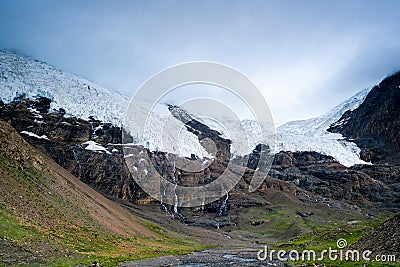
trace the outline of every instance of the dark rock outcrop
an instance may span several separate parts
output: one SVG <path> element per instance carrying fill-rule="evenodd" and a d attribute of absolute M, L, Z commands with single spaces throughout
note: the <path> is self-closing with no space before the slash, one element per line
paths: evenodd
<path fill-rule="evenodd" d="M 88 121 L 74 117 L 65 117 L 65 110 L 60 110 L 49 113 L 50 100 L 43 97 L 32 100 L 20 98 L 0 108 L 0 117 L 7 121 L 19 132 L 26 131 L 34 134 L 38 136 L 45 136 L 49 139 L 40 139 L 24 134 L 23 135 L 30 143 L 44 152 L 52 158 L 60 165 L 90 186 L 107 195 L 114 196 L 119 198 L 130 199 L 136 194 L 140 196 L 142 192 L 137 187 L 125 164 L 120 144 L 122 136 L 121 132 L 121 128 L 96 120 L 92 118 Z M 88 141 L 93 141 L 105 147 L 108 151 L 94 151 L 85 149 L 86 145 L 82 144 Z"/>
<path fill-rule="evenodd" d="M 397 211 L 400 207 L 400 193 L 399 189 L 400 177 L 400 166 L 378 165 L 356 165 L 348 168 L 335 161 L 332 157 L 319 154 L 315 152 L 279 152 L 276 156 L 270 172 L 271 177 L 290 182 L 306 191 L 322 197 L 359 205 L 371 208 Z"/>
<path fill-rule="evenodd" d="M 353 140 L 358 146 L 362 148 L 361 156 L 363 160 L 375 163 L 381 163 L 400 164 L 400 72 L 386 78 L 380 83 L 372 88 L 365 100 L 357 109 L 344 113 L 340 120 L 331 126 L 328 131 L 342 134 L 346 137 Z"/>
<path fill-rule="evenodd" d="M 338 163 L 334 158 L 314 152 L 281 152 L 276 154 L 269 174 L 257 193 L 262 198 L 255 198 L 248 193 L 248 188 L 257 165 L 260 151 L 269 149 L 261 145 L 249 155 L 236 159 L 235 163 L 248 168 L 241 180 L 229 193 L 229 199 L 224 198 L 199 208 L 189 209 L 179 208 L 177 213 L 171 205 L 164 204 L 160 207 L 172 216 L 188 223 L 193 222 L 207 214 L 213 214 L 209 219 L 229 214 L 230 209 L 257 207 L 265 204 L 266 190 L 273 189 L 293 196 L 304 202 L 316 202 L 343 207 L 347 205 L 365 206 L 369 209 L 382 209 L 386 211 L 395 211 L 399 209 L 400 189 L 400 168 L 395 166 L 371 166 L 361 165 L 348 168 Z M 87 121 L 78 118 L 65 116 L 65 109 L 48 113 L 49 101 L 43 98 L 32 100 L 22 98 L 0 107 L 0 115 L 12 125 L 18 132 L 27 131 L 39 136 L 45 136 L 49 139 L 42 139 L 23 134 L 24 138 L 51 157 L 59 164 L 84 182 L 102 193 L 111 197 L 123 199 L 138 203 L 151 203 L 155 201 L 140 188 L 126 166 L 121 144 L 121 128 L 97 120 L 93 118 Z M 196 121 L 174 108 L 175 116 L 185 122 L 189 130 L 196 134 L 200 140 L 207 137 L 217 144 L 219 153 L 208 167 L 196 173 L 188 172 L 175 166 L 171 158 L 177 157 L 163 152 L 152 152 L 142 147 L 135 155 L 136 158 L 141 151 L 146 160 L 135 166 L 138 170 L 134 175 L 145 176 L 150 167 L 155 169 L 160 175 L 169 181 L 185 187 L 204 185 L 211 182 L 225 171 L 230 141 L 222 138 L 219 133 Z M 105 148 L 100 151 L 87 150 L 86 141 L 93 141 Z M 194 157 L 186 160 L 195 164 L 198 160 Z"/>

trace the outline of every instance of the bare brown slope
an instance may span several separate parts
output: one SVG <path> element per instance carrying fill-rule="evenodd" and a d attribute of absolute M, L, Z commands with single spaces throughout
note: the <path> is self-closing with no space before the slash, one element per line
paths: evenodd
<path fill-rule="evenodd" d="M 104 197 L 65 170 L 48 157 L 31 146 L 7 123 L 0 120 L 0 266 L 29 266 L 33 265 L 54 266 L 73 266 L 81 264 L 88 265 L 95 259 L 99 259 L 103 266 L 115 266 L 121 261 L 175 254 L 188 253 L 199 248 L 196 242 L 186 237 L 171 232 L 155 224 L 139 218 L 118 204 Z"/>
<path fill-rule="evenodd" d="M 373 256 L 380 255 L 396 255 L 396 260 L 400 262 L 400 213 L 387 220 L 380 225 L 362 238 L 350 248 L 357 249 L 360 251 L 371 250 Z"/>
<path fill-rule="evenodd" d="M 69 217 L 74 221 L 79 218 L 76 224 L 87 223 L 92 219 L 96 223 L 115 234 L 122 236 L 129 236 L 133 234 L 138 234 L 149 237 L 156 237 L 153 233 L 143 226 L 143 222 L 120 206 L 104 197 L 62 168 L 45 155 L 32 147 L 18 135 L 12 127 L 0 120 L 0 150 L 3 157 L 14 159 L 12 165 L 21 171 L 27 171 L 27 179 L 39 188 L 38 192 L 29 186 L 26 189 L 27 181 L 9 173 L 6 166 L 1 166 L 0 173 L 1 177 L 0 186 L 1 204 L 25 220 L 31 220 L 35 223 L 42 223 L 48 225 L 58 225 L 57 218 L 50 218 L 47 213 L 45 205 L 52 205 L 51 209 L 57 209 L 61 216 Z M 44 205 L 40 207 L 41 201 Z"/>

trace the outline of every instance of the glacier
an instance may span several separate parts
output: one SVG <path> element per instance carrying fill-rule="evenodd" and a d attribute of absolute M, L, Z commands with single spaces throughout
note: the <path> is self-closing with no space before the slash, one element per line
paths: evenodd
<path fill-rule="evenodd" d="M 117 92 L 106 89 L 88 80 L 73 74 L 66 73 L 44 62 L 34 59 L 12 50 L 0 50 L 0 98 L 6 103 L 10 102 L 16 97 L 23 94 L 30 98 L 38 96 L 46 97 L 52 100 L 51 109 L 56 110 L 62 108 L 66 110 L 68 115 L 76 116 L 87 120 L 91 115 L 104 122 L 110 122 L 116 125 L 121 126 L 123 115 L 129 102 L 127 97 Z"/>
<path fill-rule="evenodd" d="M 367 88 L 362 90 L 352 97 L 344 101 L 326 113 L 318 117 L 305 120 L 301 120 L 289 122 L 277 127 L 276 132 L 276 136 L 275 151 L 315 151 L 322 154 L 332 156 L 340 163 L 348 167 L 357 164 L 370 164 L 361 160 L 359 154 L 361 150 L 355 143 L 345 140 L 341 134 L 327 132 L 327 129 L 333 124 L 337 122 L 346 111 L 355 109 L 364 101 L 371 88 Z"/>
<path fill-rule="evenodd" d="M 122 126 L 125 113 L 130 101 L 127 97 L 117 92 L 105 88 L 79 76 L 66 73 L 44 62 L 34 59 L 12 50 L 0 50 L 0 99 L 6 103 L 10 102 L 19 95 L 24 94 L 29 97 L 43 96 L 52 99 L 51 110 L 65 109 L 68 115 L 88 119 L 92 116 L 104 122 L 109 122 L 117 126 Z M 289 122 L 276 128 L 275 145 L 275 152 L 284 151 L 314 151 L 327 155 L 333 156 L 337 161 L 346 166 L 351 166 L 355 164 L 367 164 L 359 158 L 360 150 L 355 143 L 345 140 L 342 135 L 327 132 L 328 127 L 337 122 L 346 111 L 355 109 L 363 102 L 370 88 L 361 91 L 354 96 L 343 102 L 325 114 L 316 118 Z M 159 150 L 178 154 L 182 156 L 189 156 L 193 153 L 202 158 L 212 158 L 203 148 L 194 134 L 187 131 L 182 123 L 177 120 L 171 119 L 168 110 L 165 105 L 155 105 L 154 114 L 130 114 L 132 120 L 144 119 L 148 123 L 142 140 L 136 140 L 152 150 Z M 242 120 L 242 125 L 250 141 L 259 140 L 260 136 L 260 130 L 257 122 L 250 120 Z M 221 125 L 214 125 L 208 121 L 202 121 L 211 128 L 221 132 L 223 137 L 231 138 L 225 129 L 231 128 L 231 121 L 223 121 L 226 127 L 221 129 Z M 167 136 L 159 134 L 163 131 L 175 133 Z M 233 154 L 243 154 L 243 151 L 234 151 L 233 145 Z M 166 121 L 169 121 L 169 128 L 164 128 Z M 245 140 L 232 140 L 241 142 Z"/>

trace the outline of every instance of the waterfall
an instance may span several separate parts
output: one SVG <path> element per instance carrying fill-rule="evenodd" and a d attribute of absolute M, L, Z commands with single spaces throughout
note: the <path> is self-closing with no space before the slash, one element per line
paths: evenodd
<path fill-rule="evenodd" d="M 91 134 L 90 140 L 93 140 L 98 137 L 96 135 L 95 133 L 95 129 L 93 125 L 93 122 L 91 121 L 89 121 L 89 125 L 90 123 L 92 133 Z"/>
<path fill-rule="evenodd" d="M 176 193 L 176 189 L 177 185 L 175 182 L 174 191 L 174 210 L 175 214 L 180 215 L 178 211 L 178 203 L 179 205 L 178 197 Z"/>
<path fill-rule="evenodd" d="M 92 151 L 90 157 L 88 157 L 88 159 L 86 161 L 87 164 L 94 156 L 96 154 L 93 152 Z"/>
<path fill-rule="evenodd" d="M 136 187 L 133 181 L 131 180 L 129 184 L 129 188 L 131 192 L 131 193 L 129 197 L 129 201 L 132 202 L 134 197 L 136 193 Z"/>
<path fill-rule="evenodd" d="M 173 175 L 172 177 L 174 186 L 173 191 L 174 195 L 173 212 L 168 210 L 166 203 L 164 203 L 164 199 L 166 199 L 167 189 L 168 185 L 168 181 L 164 178 L 162 178 L 162 184 L 163 190 L 160 199 L 162 210 L 163 210 L 172 218 L 176 218 L 181 219 L 179 220 L 185 219 L 183 215 L 179 213 L 178 209 L 179 203 L 179 199 L 177 194 L 176 191 L 178 185 L 177 183 L 176 174 L 177 170 L 176 165 L 176 158 L 173 163 Z"/>
<path fill-rule="evenodd" d="M 164 211 L 171 216 L 171 214 L 169 212 L 167 207 L 163 201 L 164 198 L 166 194 L 166 187 L 167 189 L 166 183 L 163 177 L 163 191 L 160 197 L 161 206 Z"/>
<path fill-rule="evenodd" d="M 73 150 L 74 159 L 75 159 L 78 165 L 79 169 L 82 169 L 82 167 L 77 154 L 75 150 Z"/>
<path fill-rule="evenodd" d="M 173 183 L 175 184 L 174 189 L 174 212 L 178 217 L 183 218 L 183 217 L 178 211 L 178 207 L 179 201 L 178 197 L 176 193 L 176 189 L 178 185 L 177 186 L 176 171 L 176 160 L 175 158 L 173 165 Z"/>
<path fill-rule="evenodd" d="M 223 215 L 228 211 L 227 202 L 229 198 L 229 194 L 227 190 L 226 192 L 226 197 L 224 201 L 223 201 L 221 206 L 219 210 L 218 216 L 222 216 Z"/>

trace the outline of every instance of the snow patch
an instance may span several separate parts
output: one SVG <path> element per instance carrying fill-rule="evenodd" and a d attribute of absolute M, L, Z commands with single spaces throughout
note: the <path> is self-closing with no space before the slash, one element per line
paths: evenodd
<path fill-rule="evenodd" d="M 37 120 L 38 119 L 34 119 L 34 123 L 39 124 L 48 124 L 46 122 Z"/>
<path fill-rule="evenodd" d="M 88 145 L 85 148 L 85 150 L 89 150 L 99 152 L 104 152 L 108 154 L 111 154 L 106 148 L 100 145 L 93 141 L 87 141 L 81 144 L 84 145 Z"/>
<path fill-rule="evenodd" d="M 33 137 L 40 139 L 42 139 L 49 140 L 49 139 L 46 135 L 38 136 L 37 134 L 27 131 L 21 131 L 21 134 L 23 134 Z"/>

